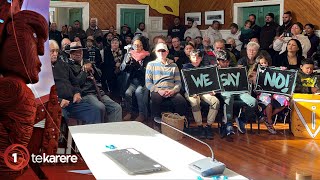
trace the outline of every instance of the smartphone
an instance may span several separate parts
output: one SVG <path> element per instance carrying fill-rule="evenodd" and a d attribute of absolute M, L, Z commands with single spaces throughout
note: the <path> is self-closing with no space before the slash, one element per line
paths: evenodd
<path fill-rule="evenodd" d="M 292 37 L 292 33 L 290 32 L 284 32 L 284 37 Z"/>

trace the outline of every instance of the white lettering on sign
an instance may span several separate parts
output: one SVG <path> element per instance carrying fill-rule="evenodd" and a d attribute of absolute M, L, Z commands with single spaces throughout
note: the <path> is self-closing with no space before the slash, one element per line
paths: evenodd
<path fill-rule="evenodd" d="M 223 84 L 221 85 L 225 86 L 229 86 L 231 85 L 237 87 L 239 86 L 240 76 L 240 72 L 235 73 L 237 74 L 231 73 L 225 74 L 221 74 L 220 77 Z"/>
<path fill-rule="evenodd" d="M 278 89 L 281 89 L 281 92 L 286 93 L 288 92 L 289 88 L 288 89 L 289 85 L 290 75 L 286 75 L 286 78 L 285 75 L 278 73 L 278 74 L 274 72 L 272 75 L 272 78 L 269 72 L 266 72 L 265 78 L 264 81 L 264 86 L 268 85 L 268 83 L 270 87 L 274 87 Z"/>
<path fill-rule="evenodd" d="M 201 72 L 200 77 L 195 78 L 194 75 L 191 75 L 191 77 L 196 86 L 199 87 L 199 86 L 204 87 L 210 86 L 213 82 L 208 78 L 209 74 L 202 74 Z"/>

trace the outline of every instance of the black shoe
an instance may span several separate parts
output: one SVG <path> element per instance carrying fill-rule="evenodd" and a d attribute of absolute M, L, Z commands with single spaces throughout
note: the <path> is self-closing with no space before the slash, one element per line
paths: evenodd
<path fill-rule="evenodd" d="M 200 139 L 205 139 L 206 137 L 206 129 L 201 125 L 202 126 L 198 126 L 198 135 Z"/>
<path fill-rule="evenodd" d="M 222 123 L 219 129 L 220 137 L 223 138 L 225 137 L 227 133 L 226 130 L 226 124 Z"/>
<path fill-rule="evenodd" d="M 211 128 L 212 127 L 207 125 L 205 128 L 206 136 L 206 138 L 212 140 L 213 138 L 213 129 Z"/>

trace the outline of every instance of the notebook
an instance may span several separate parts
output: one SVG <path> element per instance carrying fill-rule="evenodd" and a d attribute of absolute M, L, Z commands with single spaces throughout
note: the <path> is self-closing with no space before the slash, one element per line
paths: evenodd
<path fill-rule="evenodd" d="M 156 172 L 162 171 L 167 169 L 159 163 L 140 152 L 133 148 L 126 148 L 128 149 L 123 149 L 104 152 L 107 156 L 117 164 L 125 171 L 130 175 L 141 174 Z"/>

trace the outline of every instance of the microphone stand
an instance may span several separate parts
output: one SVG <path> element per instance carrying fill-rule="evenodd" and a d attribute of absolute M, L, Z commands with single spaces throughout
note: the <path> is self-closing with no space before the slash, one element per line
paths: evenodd
<path fill-rule="evenodd" d="M 209 157 L 204 158 L 189 164 L 189 168 L 198 173 L 202 175 L 200 176 L 206 177 L 214 175 L 218 175 L 223 174 L 224 171 L 226 167 L 224 163 L 220 162 L 215 159 L 214 158 L 214 153 L 211 147 L 206 143 L 176 128 L 164 122 L 163 122 L 161 118 L 156 118 L 153 120 L 157 123 L 162 124 L 171 128 L 195 140 L 205 145 L 210 149 L 211 153 L 211 158 Z"/>

